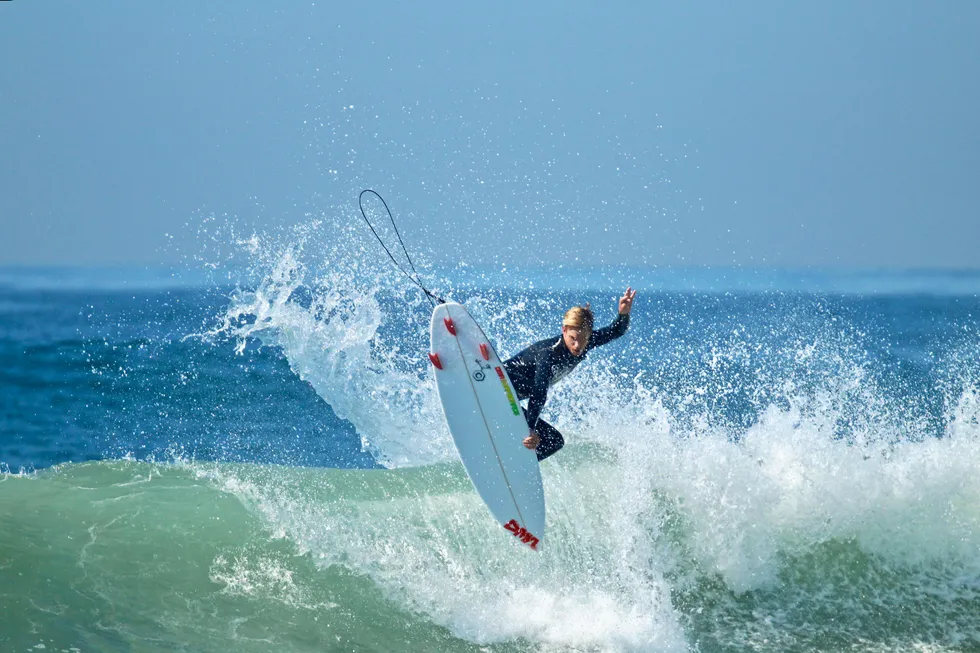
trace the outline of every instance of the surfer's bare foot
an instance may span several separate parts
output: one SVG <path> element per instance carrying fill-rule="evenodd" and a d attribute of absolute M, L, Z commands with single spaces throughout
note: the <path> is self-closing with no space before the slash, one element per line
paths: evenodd
<path fill-rule="evenodd" d="M 540 443 L 540 438 L 535 431 L 531 431 L 528 437 L 524 439 L 523 443 L 526 448 L 533 450 L 537 448 Z"/>

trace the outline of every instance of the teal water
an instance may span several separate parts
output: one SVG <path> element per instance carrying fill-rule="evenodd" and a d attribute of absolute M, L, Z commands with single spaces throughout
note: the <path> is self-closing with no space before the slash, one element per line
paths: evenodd
<path fill-rule="evenodd" d="M 975 503 L 976 480 L 956 491 L 937 474 L 951 471 L 958 446 L 942 444 L 930 462 L 850 460 L 847 451 L 836 451 L 837 463 L 881 482 L 906 475 L 936 473 L 915 497 L 830 498 L 787 493 L 794 483 L 768 461 L 738 461 L 735 452 L 701 451 L 700 462 L 727 455 L 732 468 L 766 477 L 754 487 L 698 475 L 696 459 L 685 473 L 625 492 L 614 476 L 638 472 L 606 448 L 575 446 L 545 474 L 550 501 L 548 548 L 542 555 L 526 554 L 496 532 L 458 464 L 444 464 L 404 470 L 340 470 L 210 463 L 94 462 L 64 465 L 28 476 L 7 476 L 0 485 L 4 530 L 0 533 L 1 641 L 5 650 L 364 651 L 415 650 L 463 651 L 608 650 L 882 650 L 970 650 L 980 635 L 975 553 L 980 515 Z M 707 486 L 687 498 L 670 486 L 683 481 Z M 723 509 L 727 493 L 740 494 L 743 515 Z M 941 514 L 918 513 L 923 501 L 940 503 L 951 498 Z M 778 496 L 759 497 L 759 486 L 776 484 L 783 490 Z M 818 521 L 810 502 L 829 510 Z"/>
<path fill-rule="evenodd" d="M 321 564 L 325 555 L 305 555 L 246 505 L 250 495 L 246 489 L 232 490 L 252 483 L 267 489 L 271 480 L 306 486 L 302 496 L 336 507 L 339 502 L 355 500 L 364 506 L 410 492 L 408 479 L 368 477 L 353 478 L 307 470 L 229 468 L 161 465 L 121 461 L 67 465 L 29 477 L 7 477 L 1 486 L 4 523 L 15 525 L 0 535 L 4 561 L 0 574 L 4 611 L 0 621 L 0 642 L 5 650 L 61 649 L 157 651 L 392 650 L 407 646 L 473 650 L 441 628 L 424 624 L 384 597 L 369 577 L 346 571 L 342 565 Z M 460 487 L 466 479 L 457 477 L 449 483 Z"/>

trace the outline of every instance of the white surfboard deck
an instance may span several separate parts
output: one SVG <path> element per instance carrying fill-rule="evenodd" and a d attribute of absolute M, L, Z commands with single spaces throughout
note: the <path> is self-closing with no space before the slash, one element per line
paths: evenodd
<path fill-rule="evenodd" d="M 545 502 L 539 465 L 535 453 L 522 444 L 529 430 L 512 384 L 495 350 L 480 327 L 461 304 L 451 302 L 438 305 L 433 312 L 430 329 L 431 353 L 439 358 L 433 362 L 439 395 L 453 439 L 469 478 L 494 517 L 511 534 L 534 550 L 540 550 L 545 526 Z"/>

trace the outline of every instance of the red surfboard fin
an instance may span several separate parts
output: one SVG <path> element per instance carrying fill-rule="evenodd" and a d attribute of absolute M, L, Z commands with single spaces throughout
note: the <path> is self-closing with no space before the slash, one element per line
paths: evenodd
<path fill-rule="evenodd" d="M 447 317 L 448 318 L 444 318 L 444 322 L 447 329 L 451 334 L 455 336 L 456 332 L 455 325 L 452 319 Z"/>
<path fill-rule="evenodd" d="M 439 357 L 438 353 L 429 353 L 428 355 L 431 362 L 437 369 L 442 370 L 443 366 Z"/>
<path fill-rule="evenodd" d="M 488 346 L 485 342 L 480 345 L 480 351 L 482 356 L 485 360 L 489 360 L 489 351 Z"/>

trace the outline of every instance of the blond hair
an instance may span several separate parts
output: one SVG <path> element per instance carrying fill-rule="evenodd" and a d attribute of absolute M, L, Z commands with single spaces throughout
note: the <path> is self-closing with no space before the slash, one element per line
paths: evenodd
<path fill-rule="evenodd" d="M 593 314 L 590 308 L 581 306 L 574 306 L 565 313 L 563 320 L 562 325 L 580 329 L 592 333 L 594 320 Z"/>

